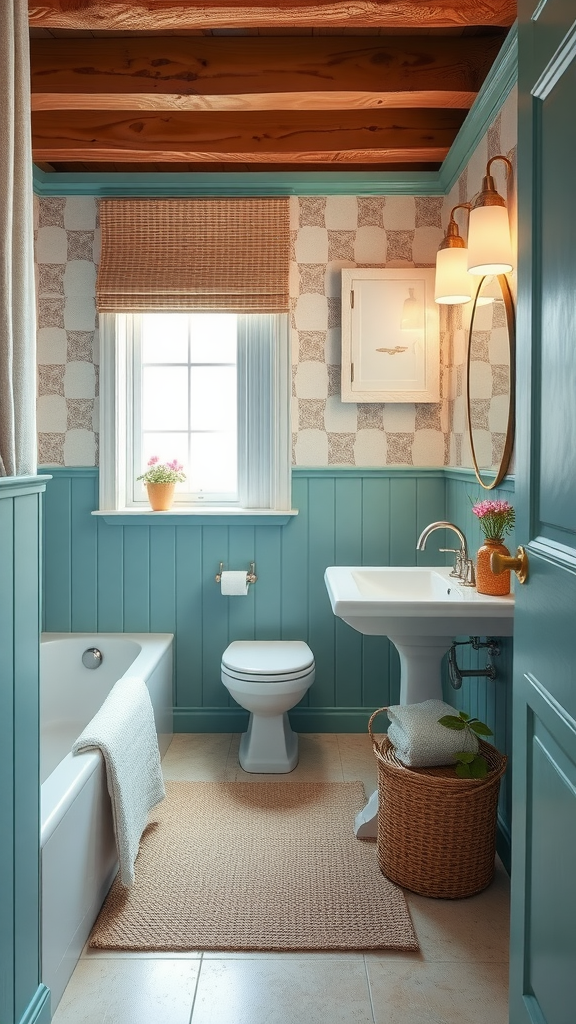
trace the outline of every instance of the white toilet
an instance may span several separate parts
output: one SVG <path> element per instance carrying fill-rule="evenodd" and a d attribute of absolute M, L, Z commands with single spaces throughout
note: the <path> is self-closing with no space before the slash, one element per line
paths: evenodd
<path fill-rule="evenodd" d="M 298 761 L 298 737 L 291 729 L 287 713 L 304 695 L 315 679 L 315 666 L 313 654 L 307 644 L 301 641 L 233 641 L 222 655 L 221 678 L 234 700 L 251 713 L 248 728 L 241 738 L 239 753 L 240 766 L 248 773 L 286 773 L 292 771 Z"/>

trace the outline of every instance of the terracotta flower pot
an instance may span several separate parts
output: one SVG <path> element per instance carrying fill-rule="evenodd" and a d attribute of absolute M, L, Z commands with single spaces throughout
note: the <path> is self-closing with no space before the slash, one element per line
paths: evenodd
<path fill-rule="evenodd" d="M 479 593 L 494 596 L 504 596 L 510 593 L 510 570 L 498 574 L 493 573 L 490 563 L 492 553 L 497 552 L 506 555 L 511 554 L 501 538 L 495 539 L 486 538 L 484 544 L 478 549 L 476 571 L 476 588 Z"/>
<path fill-rule="evenodd" d="M 146 485 L 150 505 L 153 511 L 164 511 L 169 510 L 172 506 L 174 495 L 175 483 L 151 483 L 147 482 Z"/>

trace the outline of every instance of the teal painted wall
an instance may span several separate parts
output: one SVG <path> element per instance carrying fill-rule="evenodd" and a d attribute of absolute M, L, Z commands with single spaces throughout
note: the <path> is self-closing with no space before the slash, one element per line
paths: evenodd
<path fill-rule="evenodd" d="M 43 1024 L 50 1019 L 49 992 L 40 982 L 39 939 L 39 791 L 38 782 L 40 578 L 39 567 L 41 552 L 40 508 L 43 485 L 37 478 L 1 478 L 0 486 L 0 838 L 0 1021 L 4 1024 Z"/>
<path fill-rule="evenodd" d="M 498 674 L 497 679 L 477 678 L 465 679 L 461 690 L 454 690 L 445 678 L 445 697 L 448 702 L 487 723 L 494 733 L 490 741 L 510 758 L 512 747 L 512 694 L 513 638 L 501 638 L 501 655 L 493 660 Z M 472 554 L 482 544 L 482 535 L 477 519 L 471 511 L 472 503 L 487 498 L 507 500 L 514 505 L 514 479 L 506 478 L 499 487 L 488 493 L 480 487 L 471 473 L 456 469 L 446 469 L 446 512 L 448 520 L 458 524 L 464 531 Z M 508 869 L 510 861 L 510 831 L 512 807 L 512 775 L 510 761 L 501 785 L 499 801 L 499 852 Z M 471 648 L 458 648 L 458 663 L 461 668 L 468 669 L 486 666 L 487 659 L 485 651 L 474 652 Z M 513 532 L 506 539 L 506 544 L 512 553 L 517 548 Z"/>
<path fill-rule="evenodd" d="M 181 731 L 233 731 L 246 727 L 247 715 L 233 703 L 220 679 L 220 658 L 232 639 L 305 639 L 315 654 L 317 677 L 304 702 L 291 714 L 295 727 L 303 731 L 364 731 L 370 709 L 398 700 L 399 668 L 397 655 L 384 637 L 363 637 L 333 616 L 323 580 L 324 569 L 331 564 L 415 564 L 417 535 L 428 522 L 444 517 L 445 485 L 443 470 L 383 469 L 295 469 L 293 475 L 293 506 L 300 511 L 286 526 L 198 525 L 112 525 L 90 514 L 97 505 L 98 469 L 57 468 L 48 486 L 45 505 L 44 629 L 52 631 L 166 631 L 176 633 L 175 728 Z M 220 560 L 233 569 L 246 567 L 254 559 L 258 578 L 246 599 L 223 598 L 214 579 Z M 445 563 L 437 548 L 444 543 L 439 532 L 417 559 L 423 564 Z"/>
<path fill-rule="evenodd" d="M 98 469 L 53 468 L 45 499 L 44 629 L 54 631 L 166 631 L 175 633 L 175 730 L 180 731 L 238 731 L 246 728 L 247 714 L 234 704 L 220 680 L 220 656 L 232 639 L 306 639 L 315 654 L 317 679 L 301 704 L 290 714 L 295 728 L 301 731 L 365 731 L 370 710 L 399 700 L 399 659 L 386 638 L 362 636 L 333 616 L 322 577 L 329 564 L 444 564 L 437 547 L 453 543 L 439 531 L 431 536 L 426 552 L 416 554 L 416 538 L 426 524 L 444 518 L 463 528 L 473 554 L 482 540 L 471 502 L 486 496 L 470 471 L 458 469 L 293 469 L 293 505 L 300 513 L 285 526 L 199 525 L 112 525 L 90 514 L 98 502 Z M 511 754 L 512 639 L 503 639 L 497 680 L 470 679 L 457 692 L 445 682 L 445 699 L 489 723 L 497 748 Z M 214 579 L 220 560 L 231 568 L 246 568 L 255 559 L 258 579 L 246 599 L 223 598 Z M 509 769 L 500 791 L 500 853 L 508 862 L 511 807 Z M 462 668 L 485 667 L 486 654 L 461 648 L 457 657 Z M 513 500 L 514 484 L 509 477 L 491 496 Z"/>

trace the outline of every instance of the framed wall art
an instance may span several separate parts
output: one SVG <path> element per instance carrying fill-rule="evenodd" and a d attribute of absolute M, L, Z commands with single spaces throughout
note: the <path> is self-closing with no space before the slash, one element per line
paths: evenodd
<path fill-rule="evenodd" d="M 342 271 L 342 366 L 341 397 L 343 402 L 430 403 L 439 402 L 439 324 L 438 307 L 434 300 L 434 268 L 385 269 L 370 268 L 366 269 L 346 269 Z"/>

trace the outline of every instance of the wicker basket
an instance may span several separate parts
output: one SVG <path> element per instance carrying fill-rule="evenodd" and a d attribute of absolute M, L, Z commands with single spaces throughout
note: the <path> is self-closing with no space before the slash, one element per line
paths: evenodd
<path fill-rule="evenodd" d="M 379 805 L 377 851 L 379 867 L 389 879 L 406 888 L 426 896 L 451 899 L 469 896 L 487 887 L 494 876 L 497 806 L 500 780 L 505 771 L 507 758 L 481 739 L 479 749 L 489 764 L 489 775 L 483 779 L 461 779 L 455 774 L 454 766 L 427 768 L 410 768 L 399 762 L 387 735 L 380 744 L 373 735 L 372 724 L 375 717 L 387 708 L 381 708 L 370 717 L 368 729 L 378 764 Z"/>

